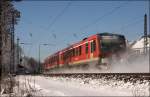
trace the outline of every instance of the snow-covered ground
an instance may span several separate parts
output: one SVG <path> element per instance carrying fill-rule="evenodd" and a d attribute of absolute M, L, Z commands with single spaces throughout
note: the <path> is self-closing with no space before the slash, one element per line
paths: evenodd
<path fill-rule="evenodd" d="M 145 80 L 143 83 L 140 83 L 140 81 L 138 81 L 135 83 L 134 84 L 129 82 L 125 83 L 122 81 L 117 81 L 114 79 L 108 80 L 110 81 L 103 79 L 99 79 L 83 78 L 85 79 L 79 78 L 70 78 L 64 77 L 66 78 L 60 77 L 53 77 L 35 76 L 19 76 L 15 78 L 20 81 L 20 87 L 22 87 L 26 82 L 26 87 L 29 91 L 30 86 L 36 90 L 36 92 L 31 93 L 36 96 L 148 96 L 149 94 L 149 85 L 148 81 Z"/>

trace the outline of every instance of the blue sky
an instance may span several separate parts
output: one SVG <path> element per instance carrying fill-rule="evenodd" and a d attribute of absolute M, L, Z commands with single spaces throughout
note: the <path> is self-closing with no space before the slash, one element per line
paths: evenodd
<path fill-rule="evenodd" d="M 104 32 L 119 33 L 125 35 L 128 40 L 131 41 L 139 38 L 143 33 L 143 27 L 144 23 L 143 22 L 145 13 L 149 14 L 148 1 L 123 1 L 119 0 L 121 1 L 27 1 L 15 2 L 14 4 L 16 8 L 20 11 L 21 11 L 21 17 L 18 25 L 17 25 L 15 30 L 16 36 L 20 38 L 20 42 L 31 43 L 33 44 L 31 45 L 21 45 L 24 50 L 25 54 L 25 55 L 34 57 L 34 58 L 38 59 L 38 48 L 39 44 L 46 43 L 51 44 L 55 44 L 55 46 L 51 45 L 47 46 L 42 46 L 41 44 L 41 60 L 42 60 L 47 56 L 55 52 L 64 48 L 69 44 L 71 44 L 79 41 L 85 37 L 89 36 L 98 32 Z"/>

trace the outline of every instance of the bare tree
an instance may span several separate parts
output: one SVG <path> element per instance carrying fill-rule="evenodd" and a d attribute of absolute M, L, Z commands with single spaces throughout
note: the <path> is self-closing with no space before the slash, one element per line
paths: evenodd
<path fill-rule="evenodd" d="M 10 62 L 11 57 L 10 59 L 11 53 L 11 45 L 14 45 L 15 44 L 14 41 L 11 43 L 12 33 L 11 35 L 12 30 L 15 31 L 13 30 L 15 29 L 11 29 L 15 27 L 13 26 L 17 24 L 20 17 L 20 12 L 18 10 L 17 11 L 13 5 L 11 0 L 0 0 L 0 75 L 1 73 L 0 78 L 1 78 L 0 80 L 0 84 L 1 86 L 1 82 L 6 75 L 7 77 L 9 71 L 10 65 L 11 60 Z"/>

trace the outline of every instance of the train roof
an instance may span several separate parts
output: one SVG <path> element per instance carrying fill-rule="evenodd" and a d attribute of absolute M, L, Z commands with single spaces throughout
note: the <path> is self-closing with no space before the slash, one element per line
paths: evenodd
<path fill-rule="evenodd" d="M 94 35 L 89 36 L 80 41 L 77 42 L 72 44 L 65 48 L 64 48 L 57 52 L 51 55 L 50 56 L 50 57 L 55 55 L 56 54 L 67 51 L 67 50 L 72 48 L 77 45 L 85 41 L 89 38 L 97 35 L 98 34 L 94 34 Z"/>
<path fill-rule="evenodd" d="M 125 36 L 121 34 L 110 33 L 106 32 L 102 33 L 98 33 L 98 35 L 103 36 L 108 36 L 106 35 L 113 36 Z"/>

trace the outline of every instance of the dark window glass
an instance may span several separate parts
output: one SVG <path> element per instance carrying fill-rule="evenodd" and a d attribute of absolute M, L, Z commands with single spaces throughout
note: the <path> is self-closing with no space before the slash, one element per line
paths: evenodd
<path fill-rule="evenodd" d="M 81 55 L 82 51 L 81 53 L 82 49 L 82 46 L 79 46 L 79 55 Z"/>
<path fill-rule="evenodd" d="M 91 53 L 95 51 L 96 49 L 96 43 L 95 39 L 92 43 L 91 41 L 91 48 L 90 46 L 91 50 Z"/>
<path fill-rule="evenodd" d="M 79 56 L 79 47 L 77 47 L 77 56 Z"/>
<path fill-rule="evenodd" d="M 78 48 L 75 48 L 75 53 L 76 51 L 75 56 L 78 56 Z"/>
<path fill-rule="evenodd" d="M 73 56 L 75 56 L 75 49 L 73 49 Z"/>
<path fill-rule="evenodd" d="M 96 41 L 94 39 L 93 44 L 93 51 L 97 50 L 96 49 Z"/>
<path fill-rule="evenodd" d="M 91 42 L 90 48 L 92 49 L 90 49 L 92 54 L 93 50 L 93 42 Z"/>
<path fill-rule="evenodd" d="M 106 52 L 111 52 L 115 53 L 116 52 L 124 49 L 125 47 L 125 37 L 120 35 L 104 35 L 100 36 L 101 38 L 100 43 L 101 41 L 101 48 L 103 53 Z"/>
<path fill-rule="evenodd" d="M 86 51 L 85 49 L 87 55 L 88 51 L 88 43 L 86 43 L 86 49 L 85 47 Z"/>
<path fill-rule="evenodd" d="M 72 49 L 71 48 L 70 53 L 71 58 L 73 56 L 72 52 L 73 53 Z"/>
<path fill-rule="evenodd" d="M 63 56 L 61 54 L 61 60 L 63 60 Z"/>
<path fill-rule="evenodd" d="M 71 55 L 73 58 L 73 48 L 71 51 Z"/>

